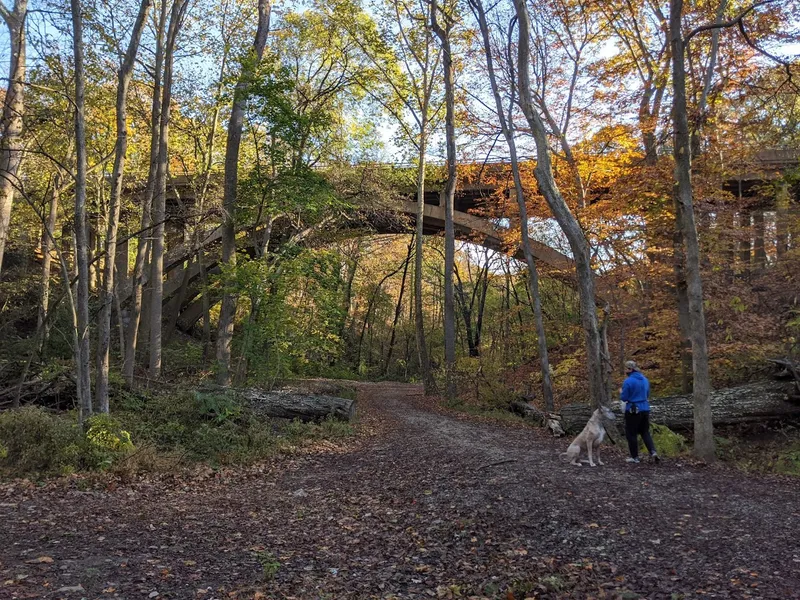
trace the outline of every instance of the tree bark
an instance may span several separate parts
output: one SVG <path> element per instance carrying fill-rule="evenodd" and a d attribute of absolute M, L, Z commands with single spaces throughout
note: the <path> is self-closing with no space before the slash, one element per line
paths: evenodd
<path fill-rule="evenodd" d="M 436 386 L 433 378 L 427 344 L 425 331 L 422 290 L 423 278 L 423 266 L 424 214 L 425 202 L 426 150 L 428 119 L 428 107 L 431 93 L 426 92 L 424 99 L 421 119 L 416 192 L 417 205 L 415 237 L 416 241 L 414 271 L 414 302 L 415 312 L 414 316 L 417 351 L 420 369 L 426 396 L 435 393 Z"/>
<path fill-rule="evenodd" d="M 205 249 L 200 238 L 204 215 L 205 201 L 209 186 L 213 164 L 219 123 L 221 95 L 222 93 L 230 49 L 228 44 L 226 43 L 221 61 L 217 88 L 216 103 L 212 115 L 212 122 L 208 137 L 204 168 L 203 182 L 197 199 L 198 203 L 197 208 L 200 221 L 195 227 L 194 236 L 194 242 L 197 249 L 197 260 L 201 283 L 201 299 L 203 311 L 203 326 L 202 330 L 203 360 L 207 360 L 210 354 L 211 342 L 211 331 L 210 312 L 211 304 L 209 296 L 207 270 L 205 264 Z M 227 16 L 223 14 L 223 19 Z"/>
<path fill-rule="evenodd" d="M 775 200 L 776 206 L 776 259 L 781 262 L 786 256 L 789 246 L 789 228 L 788 226 L 790 217 L 789 208 L 789 188 L 788 183 L 782 182 L 776 192 L 776 196 Z"/>
<path fill-rule="evenodd" d="M 703 80 L 703 87 L 697 109 L 696 114 L 696 120 L 692 132 L 692 150 L 693 156 L 700 155 L 702 143 L 701 134 L 701 130 L 704 126 L 707 120 L 706 107 L 711 90 L 716 63 L 718 54 L 720 29 L 716 28 L 711 31 L 711 47 L 707 66 L 706 67 Z M 720 26 L 729 0 L 721 0 L 716 12 L 714 23 Z"/>
<path fill-rule="evenodd" d="M 233 390 L 233 393 L 249 402 L 254 412 L 273 418 L 298 419 L 305 422 L 312 421 L 321 421 L 329 417 L 340 421 L 349 422 L 355 417 L 356 401 L 329 395 L 301 393 L 289 390 L 283 390 L 268 392 L 256 389 Z"/>
<path fill-rule="evenodd" d="M 140 333 L 140 323 L 148 321 L 142 319 L 144 300 L 144 290 L 146 266 L 149 259 L 152 234 L 152 205 L 155 189 L 160 150 L 160 131 L 162 91 L 162 74 L 164 55 L 164 42 L 167 23 L 167 2 L 163 1 L 161 7 L 157 28 L 151 116 L 151 133 L 150 160 L 147 184 L 142 204 L 141 229 L 138 239 L 137 253 L 134 265 L 132 281 L 132 290 L 131 315 L 126 343 L 123 373 L 129 387 L 133 387 L 137 345 Z"/>
<path fill-rule="evenodd" d="M 444 311 L 445 380 L 445 398 L 452 402 L 456 395 L 455 313 L 455 304 L 453 278 L 455 255 L 454 204 L 455 191 L 457 182 L 456 161 L 454 69 L 451 48 L 450 33 L 452 26 L 451 17 L 442 11 L 442 18 L 445 23 L 444 28 L 439 25 L 437 0 L 433 0 L 431 8 L 432 29 L 439 38 L 443 53 L 443 62 L 446 114 L 445 120 L 448 179 L 444 193 L 445 209 Z"/>
<path fill-rule="evenodd" d="M 155 379 L 160 376 L 162 352 L 163 272 L 163 258 L 165 247 L 166 185 L 168 170 L 168 146 L 173 70 L 174 51 L 178 34 L 181 28 L 188 0 L 174 0 L 172 7 L 164 55 L 164 69 L 159 127 L 158 160 L 152 214 L 154 225 L 151 254 L 151 282 L 149 365 L 149 377 Z"/>
<path fill-rule="evenodd" d="M 358 254 L 347 264 L 347 275 L 342 302 L 342 318 L 339 329 L 339 335 L 340 339 L 344 340 L 349 316 L 352 299 L 352 287 L 358 265 Z M 358 252 L 361 252 L 359 247 Z"/>
<path fill-rule="evenodd" d="M 52 255 L 54 247 L 53 241 L 58 214 L 58 209 L 63 175 L 59 169 L 54 177 L 47 219 L 43 226 L 43 231 L 41 243 L 42 251 L 42 278 L 40 286 L 40 300 L 39 313 L 37 321 L 37 329 L 40 333 L 40 353 L 44 351 L 49 333 L 49 318 L 48 320 Z"/>
<path fill-rule="evenodd" d="M 545 407 L 549 411 L 553 410 L 553 396 L 546 336 L 543 319 L 539 286 L 538 270 L 529 239 L 527 207 L 519 169 L 516 144 L 511 122 L 506 118 L 496 78 L 491 50 L 488 24 L 481 0 L 471 0 L 471 4 L 478 18 L 482 36 L 489 78 L 499 122 L 509 149 L 515 193 L 520 219 L 521 244 L 528 271 L 529 290 L 533 301 L 534 317 L 537 334 L 537 343 L 542 379 L 542 390 Z"/>
<path fill-rule="evenodd" d="M 367 328 L 377 295 L 380 291 L 384 283 L 390 278 L 399 272 L 401 268 L 407 268 L 408 258 L 395 269 L 384 276 L 378 283 L 370 296 L 367 306 L 367 309 L 359 337 L 356 361 L 356 367 L 360 368 L 363 342 L 365 334 Z"/>
<path fill-rule="evenodd" d="M 734 387 L 715 390 L 710 393 L 709 400 L 714 423 L 718 425 L 762 421 L 786 418 L 791 419 L 800 417 L 800 405 L 786 401 L 788 385 L 784 382 L 764 381 Z M 694 422 L 694 404 L 692 395 L 679 395 L 675 396 L 650 398 L 651 418 L 653 422 L 675 429 L 692 429 Z M 571 404 L 561 408 L 562 424 L 566 430 L 578 430 L 584 426 L 594 408 L 587 405 Z"/>
<path fill-rule="evenodd" d="M 685 45 L 681 30 L 683 10 L 683 0 L 670 0 L 670 37 L 672 52 L 673 98 L 673 152 L 675 164 L 675 185 L 674 194 L 679 233 L 685 253 L 685 264 L 691 333 L 693 368 L 694 432 L 694 449 L 697 456 L 710 463 L 715 459 L 712 415 L 709 397 L 711 386 L 710 382 L 702 283 L 700 272 L 700 255 L 693 203 L 693 191 L 691 177 L 691 142 L 686 95 Z"/>
<path fill-rule="evenodd" d="M 565 202 L 553 178 L 551 157 L 549 151 L 546 129 L 534 106 L 531 95 L 529 69 L 529 39 L 530 25 L 527 7 L 524 0 L 513 0 L 519 24 L 518 65 L 519 103 L 533 134 L 537 150 L 537 161 L 535 176 L 540 190 L 557 222 L 567 238 L 575 261 L 580 301 L 582 326 L 585 332 L 587 348 L 587 362 L 590 394 L 595 405 L 607 405 L 609 401 L 604 384 L 602 349 L 595 302 L 595 287 L 589 244 L 577 220 Z"/>
<path fill-rule="evenodd" d="M 4 3 L 0 3 L 0 14 L 8 27 L 10 42 L 10 56 L 9 79 L 3 103 L 2 118 L 0 125 L 0 274 L 1 276 L 4 253 L 9 231 L 13 200 L 18 180 L 18 171 L 22 161 L 23 149 L 22 139 L 26 69 L 26 34 L 27 0 L 15 0 L 13 10 L 9 11 Z"/>
<path fill-rule="evenodd" d="M 236 255 L 235 237 L 238 177 L 238 161 L 242 135 L 245 103 L 249 87 L 249 81 L 258 63 L 262 59 L 269 31 L 271 5 L 269 0 L 258 0 L 258 25 L 249 62 L 245 63 L 234 91 L 234 98 L 228 128 L 224 173 L 224 192 L 223 205 L 224 221 L 222 227 L 222 265 L 229 270 L 235 267 Z M 228 290 L 223 297 L 219 318 L 216 355 L 217 365 L 217 383 L 228 387 L 231 381 L 230 368 L 231 352 L 237 296 Z"/>
<path fill-rule="evenodd" d="M 76 155 L 77 159 L 75 179 L 75 206 L 74 210 L 75 228 L 77 277 L 77 318 L 78 344 L 76 348 L 76 373 L 79 414 L 78 418 L 81 425 L 92 414 L 92 403 L 90 369 L 89 309 L 89 286 L 87 216 L 86 206 L 87 192 L 87 158 L 85 116 L 85 82 L 82 9 L 80 0 L 71 0 L 71 12 L 73 28 L 73 42 L 75 90 L 75 110 L 74 114 Z"/>
<path fill-rule="evenodd" d="M 479 356 L 479 351 L 476 345 L 474 333 L 472 325 L 472 305 L 467 302 L 466 295 L 463 288 L 463 283 L 461 280 L 458 269 L 454 269 L 455 281 L 455 297 L 459 306 L 464 324 L 469 357 L 475 357 Z"/>
<path fill-rule="evenodd" d="M 751 266 L 751 251 L 752 247 L 751 240 L 751 226 L 752 218 L 749 210 L 743 209 L 739 214 L 739 220 L 738 227 L 740 230 L 740 239 L 738 247 L 739 262 L 741 263 L 741 273 L 745 275 L 749 274 Z"/>
<path fill-rule="evenodd" d="M 80 340 L 78 332 L 78 313 L 72 288 L 71 283 L 75 276 L 70 272 L 67 256 L 56 243 L 53 231 L 48 225 L 47 219 L 27 195 L 23 195 L 32 210 L 37 216 L 42 224 L 44 233 L 49 239 L 49 245 L 58 258 L 58 263 L 61 269 L 61 278 L 65 293 L 55 302 L 56 306 L 60 300 L 66 297 L 72 326 L 70 330 L 73 353 L 76 366 L 76 371 L 79 364 Z M 25 377 L 24 372 L 12 404 L 15 408 L 19 406 L 20 394 Z M 44 327 L 47 327 L 50 316 L 49 312 L 45 318 Z M 29 368 L 34 353 L 32 352 L 25 370 Z M 76 382 L 81 381 L 76 376 Z M 69 247 L 68 243 L 63 247 Z M 81 414 L 79 410 L 79 418 Z"/>
<path fill-rule="evenodd" d="M 101 306 L 98 324 L 98 335 L 96 375 L 96 403 L 100 412 L 109 413 L 108 381 L 111 332 L 111 316 L 114 297 L 115 280 L 114 276 L 123 179 L 128 141 L 127 130 L 127 97 L 142 32 L 153 0 L 142 0 L 123 61 L 118 73 L 118 80 L 116 102 L 116 130 L 115 159 L 111 178 L 112 184 L 109 206 L 106 239 L 106 255 L 104 279 L 102 283 Z"/>
<path fill-rule="evenodd" d="M 479 354 L 481 350 L 482 332 L 484 320 L 485 306 L 488 291 L 489 281 L 489 272 L 488 249 L 484 256 L 485 264 L 482 270 L 482 282 L 480 285 L 478 296 L 478 306 L 475 327 L 475 334 L 474 339 L 476 348 Z"/>
<path fill-rule="evenodd" d="M 683 238 L 681 234 L 682 210 L 680 204 L 676 203 L 674 207 L 675 213 L 675 226 L 673 236 L 673 264 L 675 283 L 675 294 L 680 334 L 680 362 L 681 368 L 680 375 L 682 392 L 686 394 L 691 393 L 693 388 L 693 375 L 691 335 L 691 323 L 689 306 L 688 289 L 685 265 L 685 254 L 683 246 Z"/>
<path fill-rule="evenodd" d="M 402 304 L 411 256 L 414 246 L 414 240 L 413 235 L 408 247 L 406 260 L 404 264 L 403 271 L 398 299 L 396 304 L 394 317 L 391 329 L 390 339 L 384 369 L 384 376 L 387 376 L 389 371 L 396 338 L 397 325 L 399 321 L 402 310 Z"/>
<path fill-rule="evenodd" d="M 760 208 L 752 213 L 753 222 L 754 238 L 753 256 L 755 269 L 762 270 L 766 267 L 766 256 L 765 237 L 766 239 L 764 212 Z"/>

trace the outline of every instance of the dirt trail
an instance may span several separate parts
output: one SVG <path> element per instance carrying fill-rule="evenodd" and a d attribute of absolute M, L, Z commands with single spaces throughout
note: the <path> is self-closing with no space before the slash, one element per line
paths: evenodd
<path fill-rule="evenodd" d="M 672 461 L 660 466 L 625 464 L 621 452 L 604 450 L 605 467 L 572 468 L 557 458 L 568 442 L 548 439 L 531 430 L 465 421 L 417 407 L 419 387 L 396 384 L 362 384 L 361 408 L 382 424 L 382 433 L 352 450 L 282 459 L 265 469 L 238 470 L 221 477 L 131 484 L 108 491 L 81 491 L 65 485 L 33 489 L 3 487 L 0 497 L 0 598 L 363 598 L 512 597 L 703 598 L 800 598 L 800 506 L 798 481 L 748 476 L 723 468 L 692 467 Z M 52 562 L 31 562 L 42 557 L 52 558 Z"/>

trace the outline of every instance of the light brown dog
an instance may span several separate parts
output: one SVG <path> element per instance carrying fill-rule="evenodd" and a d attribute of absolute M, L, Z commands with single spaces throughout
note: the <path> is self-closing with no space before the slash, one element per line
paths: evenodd
<path fill-rule="evenodd" d="M 587 462 L 592 467 L 596 466 L 593 457 L 593 449 L 595 450 L 597 459 L 597 464 L 601 465 L 605 464 L 600 460 L 599 451 L 599 445 L 605 439 L 606 431 L 603 422 L 603 418 L 612 421 L 616 419 L 615 414 L 609 408 L 604 406 L 595 410 L 585 427 L 569 446 L 566 452 L 561 454 L 562 459 L 566 458 L 572 465 L 581 466 L 581 462 Z M 580 461 L 579 459 L 582 449 L 585 449 L 588 456 L 588 460 Z"/>

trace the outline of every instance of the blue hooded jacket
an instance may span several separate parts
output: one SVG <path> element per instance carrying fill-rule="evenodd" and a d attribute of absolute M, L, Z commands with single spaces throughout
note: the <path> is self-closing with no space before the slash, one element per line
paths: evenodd
<path fill-rule="evenodd" d="M 648 379 L 640 372 L 634 370 L 625 380 L 623 384 L 620 399 L 626 402 L 626 412 L 630 412 L 632 403 L 635 403 L 638 411 L 650 411 L 650 406 L 648 401 L 650 390 L 650 385 Z"/>

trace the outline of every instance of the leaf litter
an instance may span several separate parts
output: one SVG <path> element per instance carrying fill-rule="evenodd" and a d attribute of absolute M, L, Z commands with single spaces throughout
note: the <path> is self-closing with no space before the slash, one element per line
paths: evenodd
<path fill-rule="evenodd" d="M 345 447 L 321 447 L 247 468 L 216 470 L 208 468 L 122 483 L 70 477 L 38 485 L 26 480 L 0 485 L 0 598 L 173 598 L 177 599 L 274 598 L 290 599 L 533 598 L 800 598 L 800 572 L 796 481 L 681 463 L 626 465 L 620 449 L 604 449 L 605 467 L 574 469 L 557 459 L 567 442 L 549 439 L 540 431 L 454 417 L 421 401 L 417 386 L 386 383 L 359 385 L 360 436 Z"/>

